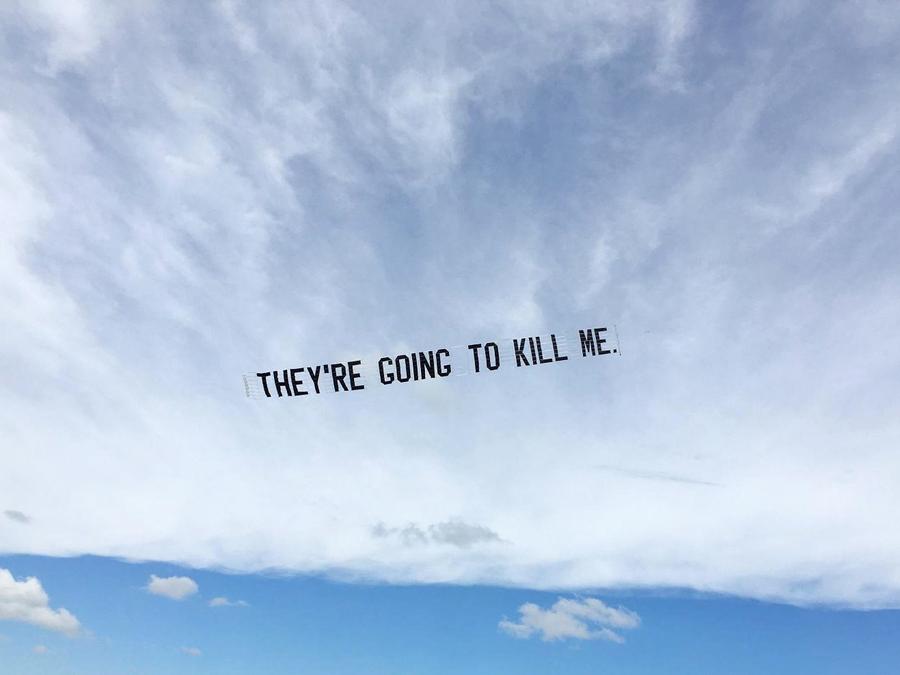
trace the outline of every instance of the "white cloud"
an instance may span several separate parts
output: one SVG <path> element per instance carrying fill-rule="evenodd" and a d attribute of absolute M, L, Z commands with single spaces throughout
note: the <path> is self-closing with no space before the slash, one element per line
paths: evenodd
<path fill-rule="evenodd" d="M 624 639 L 617 631 L 637 628 L 640 624 L 640 618 L 636 613 L 623 607 L 613 608 L 595 598 L 588 598 L 576 600 L 561 598 L 551 607 L 545 610 L 533 603 L 525 603 L 519 609 L 520 617 L 518 621 L 511 621 L 504 618 L 499 624 L 499 628 L 511 636 L 522 639 L 536 636 L 545 641 L 553 641 L 569 639 L 590 640 L 600 639 L 621 643 Z"/>
<path fill-rule="evenodd" d="M 202 655 L 202 651 L 196 647 L 182 647 L 181 650 L 182 653 L 193 657 L 198 657 Z"/>
<path fill-rule="evenodd" d="M 199 589 L 197 584 L 192 578 L 175 576 L 171 577 L 159 577 L 151 574 L 146 590 L 152 594 L 169 598 L 175 600 L 181 600 L 197 593 Z"/>
<path fill-rule="evenodd" d="M 49 653 L 49 648 L 44 645 L 35 645 L 32 650 L 33 653 L 37 655 L 43 655 Z"/>
<path fill-rule="evenodd" d="M 211 599 L 208 603 L 210 607 L 244 607 L 248 606 L 248 603 L 242 600 L 233 601 L 221 596 Z"/>
<path fill-rule="evenodd" d="M 33 577 L 20 581 L 15 579 L 9 570 L 0 568 L 0 620 L 18 621 L 34 625 L 47 630 L 61 632 L 70 636 L 78 635 L 81 627 L 77 618 L 64 608 L 52 609 L 49 605 L 49 598 L 38 579 Z"/>

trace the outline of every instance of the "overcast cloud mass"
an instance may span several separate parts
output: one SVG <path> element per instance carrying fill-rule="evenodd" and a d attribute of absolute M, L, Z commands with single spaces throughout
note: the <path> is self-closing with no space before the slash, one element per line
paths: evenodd
<path fill-rule="evenodd" d="M 0 430 L 1 553 L 120 556 L 253 571 L 274 568 L 403 582 L 483 582 L 537 587 L 676 586 L 763 598 L 860 606 L 900 606 L 900 356 L 900 234 L 897 203 L 900 93 L 900 7 L 884 2 L 715 4 L 604 2 L 392 3 L 116 3 L 48 0 L 3 4 L 0 78 Z M 259 401 L 244 399 L 240 374 L 499 337 L 614 323 L 619 329 L 623 356 L 597 363 L 508 372 L 335 396 Z M 410 546 L 400 532 L 416 522 L 423 542 Z"/>

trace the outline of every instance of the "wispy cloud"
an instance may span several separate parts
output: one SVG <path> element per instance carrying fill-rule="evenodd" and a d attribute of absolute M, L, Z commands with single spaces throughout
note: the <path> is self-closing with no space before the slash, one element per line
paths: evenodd
<path fill-rule="evenodd" d="M 31 518 L 24 513 L 20 511 L 16 510 L 5 510 L 4 515 L 11 520 L 23 524 L 28 524 L 31 522 Z"/>
<path fill-rule="evenodd" d="M 721 484 L 713 482 L 696 479 L 681 475 L 668 473 L 662 471 L 644 470 L 618 466 L 606 465 L 592 465 L 594 469 L 616 473 L 626 476 L 642 479 L 681 483 L 693 485 L 720 487 Z"/>
<path fill-rule="evenodd" d="M 208 603 L 210 607 L 244 607 L 248 606 L 248 603 L 242 600 L 237 600 L 233 601 L 221 596 L 211 599 Z"/>

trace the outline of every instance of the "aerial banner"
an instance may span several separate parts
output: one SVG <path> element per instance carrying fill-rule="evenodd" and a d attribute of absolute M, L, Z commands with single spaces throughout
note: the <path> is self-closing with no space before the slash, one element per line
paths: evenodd
<path fill-rule="evenodd" d="M 617 330 L 614 324 L 611 330 L 604 326 L 536 335 L 514 337 L 446 346 L 433 346 L 427 349 L 386 355 L 367 361 L 360 359 L 294 366 L 257 372 L 243 375 L 244 395 L 254 399 L 299 397 L 329 393 L 353 393 L 377 387 L 386 387 L 455 376 L 491 374 L 501 370 L 526 369 L 577 362 L 594 358 L 621 354 Z"/>

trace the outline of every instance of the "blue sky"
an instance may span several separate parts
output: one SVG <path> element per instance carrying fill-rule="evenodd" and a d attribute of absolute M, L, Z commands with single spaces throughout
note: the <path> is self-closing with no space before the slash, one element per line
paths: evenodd
<path fill-rule="evenodd" d="M 440 616 L 459 597 L 483 597 L 484 639 L 527 663 L 577 652 L 638 664 L 675 629 L 664 621 L 683 610 L 703 625 L 729 628 L 725 648 L 741 649 L 741 633 L 795 618 L 811 631 L 847 629 L 855 640 L 831 642 L 845 658 L 888 627 L 900 602 L 899 414 L 900 248 L 896 186 L 900 177 L 900 10 L 886 2 L 699 3 L 695 2 L 295 2 L 107 3 L 94 0 L 41 0 L 0 6 L 0 470 L 0 555 L 19 556 L 0 566 L 3 650 L 21 649 L 43 625 L 53 659 L 115 637 L 90 609 L 109 595 L 145 604 L 148 575 L 197 577 L 203 598 L 213 592 L 202 570 L 231 569 L 250 592 L 271 569 L 296 580 L 288 593 L 368 597 L 386 614 L 409 593 Z M 383 355 L 598 325 L 617 326 L 622 354 L 605 360 L 280 400 L 245 398 L 242 374 L 359 358 L 370 367 Z M 150 627 L 168 612 L 200 611 L 198 594 L 134 611 Z M 77 586 L 94 601 L 64 596 L 85 570 L 128 582 Z M 185 656 L 186 635 L 134 664 Z M 252 631 L 257 602 L 220 609 Z M 743 600 L 671 600 L 671 588 Z M 200 646 L 205 663 L 230 644 L 222 635 Z M 544 630 L 563 631 L 565 644 L 537 644 Z M 148 568 L 109 563 L 105 558 L 159 561 Z M 465 645 L 457 627 L 440 638 Z"/>
<path fill-rule="evenodd" d="M 0 657 L 10 673 L 117 673 L 368 673 L 396 675 L 511 672 L 530 673 L 678 673 L 697 675 L 720 673 L 894 673 L 899 659 L 900 612 L 808 609 L 729 598 L 701 597 L 684 592 L 660 594 L 603 592 L 609 606 L 624 606 L 640 616 L 641 626 L 628 632 L 624 645 L 600 640 L 543 641 L 514 639 L 497 628 L 502 617 L 513 617 L 525 601 L 548 607 L 560 597 L 556 593 L 478 586 L 402 586 L 338 583 L 317 577 L 282 577 L 267 575 L 232 575 L 159 564 L 137 564 L 90 557 L 71 559 L 12 556 L 0 562 L 18 574 L 38 574 L 55 602 L 76 608 L 91 635 L 71 639 L 22 624 L 0 624 L 7 638 L 0 643 Z M 188 575 L 198 583 L 198 593 L 179 602 L 144 591 L 149 575 Z M 250 603 L 245 607 L 209 608 L 208 601 L 219 594 Z M 33 654 L 35 644 L 48 647 L 47 654 Z M 200 649 L 198 657 L 182 652 L 183 647 Z M 586 594 L 563 594 L 569 598 L 590 597 Z"/>

